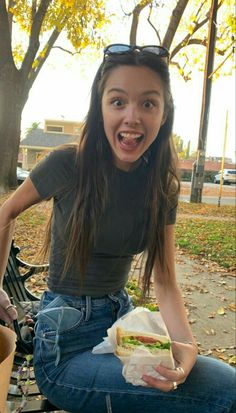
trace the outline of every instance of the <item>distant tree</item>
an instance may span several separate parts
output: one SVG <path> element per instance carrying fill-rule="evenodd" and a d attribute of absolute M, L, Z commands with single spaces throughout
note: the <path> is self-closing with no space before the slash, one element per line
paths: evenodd
<path fill-rule="evenodd" d="M 101 46 L 101 29 L 108 20 L 105 11 L 104 0 L 0 0 L 0 193 L 4 193 L 10 188 L 16 186 L 16 168 L 20 139 L 21 115 L 31 89 L 40 71 L 61 33 L 65 33 L 75 52 L 79 52 L 89 45 Z M 15 39 L 20 38 L 20 43 Z"/>
<path fill-rule="evenodd" d="M 40 122 L 33 122 L 26 130 L 26 134 L 27 134 L 33 131 L 34 130 L 39 128 Z"/>
<path fill-rule="evenodd" d="M 147 23 L 151 28 L 156 37 L 156 44 L 162 45 L 170 50 L 170 64 L 175 65 L 181 75 L 186 81 L 190 79 L 193 68 L 197 67 L 201 70 L 204 70 L 205 54 L 205 49 L 207 42 L 207 37 L 209 16 L 211 0 L 171 0 L 167 2 L 160 0 L 134 0 L 134 6 L 130 6 L 129 2 L 121 0 L 121 5 L 124 15 L 131 20 L 130 39 L 130 44 L 137 44 L 137 36 L 139 30 L 145 30 L 142 22 L 142 27 L 140 26 L 141 14 L 146 16 Z M 214 72 L 215 76 L 219 76 L 220 70 L 223 66 L 226 74 L 230 73 L 235 64 L 233 59 L 235 40 L 235 0 L 219 0 L 218 7 L 216 50 L 216 69 Z M 168 20 L 170 24 L 162 24 L 167 22 Z"/>
<path fill-rule="evenodd" d="M 176 149 L 179 159 L 190 159 L 190 140 L 189 140 L 187 145 L 184 145 L 184 142 L 182 138 L 176 134 L 173 134 L 173 139 L 174 145 Z"/>

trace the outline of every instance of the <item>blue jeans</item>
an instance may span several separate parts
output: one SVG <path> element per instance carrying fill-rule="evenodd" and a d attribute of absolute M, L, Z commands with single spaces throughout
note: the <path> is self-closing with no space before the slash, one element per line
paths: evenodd
<path fill-rule="evenodd" d="M 132 309 L 132 305 L 129 297 L 126 292 L 122 290 L 114 294 L 99 298 L 66 296 L 45 292 L 41 301 L 41 305 L 35 330 L 35 337 L 34 366 L 37 383 L 42 393 L 54 404 L 59 408 L 74 413 L 168 413 L 219 413 L 236 413 L 235 383 L 235 372 L 233 368 L 215 359 L 200 356 L 185 383 L 179 386 L 177 390 L 165 393 L 153 388 L 141 386 L 136 386 L 126 383 L 121 373 L 122 367 L 120 360 L 112 354 L 93 355 L 90 350 L 107 335 L 107 329 L 120 317 Z"/>

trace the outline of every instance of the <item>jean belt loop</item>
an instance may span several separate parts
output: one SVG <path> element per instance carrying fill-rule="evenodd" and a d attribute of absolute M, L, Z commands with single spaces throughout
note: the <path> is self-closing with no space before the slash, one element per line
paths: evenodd
<path fill-rule="evenodd" d="M 90 296 L 86 296 L 86 310 L 85 317 L 85 321 L 88 321 L 90 317 L 91 313 L 91 298 Z"/>

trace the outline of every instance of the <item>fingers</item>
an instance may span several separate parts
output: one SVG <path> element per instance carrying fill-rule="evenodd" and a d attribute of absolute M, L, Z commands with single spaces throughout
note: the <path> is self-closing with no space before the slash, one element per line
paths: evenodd
<path fill-rule="evenodd" d="M 17 319 L 17 314 L 16 307 L 12 304 L 11 303 L 7 295 L 4 291 L 1 291 L 0 298 L 0 319 L 4 321 L 9 324 L 15 319 Z"/>
<path fill-rule="evenodd" d="M 175 382 L 153 378 L 154 377 L 144 375 L 142 378 L 148 386 L 159 389 L 160 390 L 164 392 L 167 392 L 172 391 L 177 388 L 177 382 Z"/>
<path fill-rule="evenodd" d="M 181 383 L 185 381 L 186 377 L 186 373 L 184 369 L 185 368 L 180 367 L 180 366 L 175 369 L 176 370 L 168 369 L 166 367 L 159 365 L 154 369 L 159 373 L 159 374 L 168 380 L 172 382 L 175 381 L 179 383 Z"/>
<path fill-rule="evenodd" d="M 183 384 L 186 379 L 186 374 L 184 370 L 181 366 L 177 367 L 175 370 L 168 369 L 160 365 L 155 368 L 155 370 L 165 379 L 157 379 L 150 376 L 145 375 L 141 378 L 148 384 L 146 385 L 157 388 L 162 391 L 166 392 L 176 390 L 179 384 Z"/>

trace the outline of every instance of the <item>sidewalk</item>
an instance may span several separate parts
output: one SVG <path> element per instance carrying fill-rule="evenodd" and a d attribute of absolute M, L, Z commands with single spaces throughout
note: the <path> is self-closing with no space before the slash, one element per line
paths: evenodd
<path fill-rule="evenodd" d="M 200 354 L 212 356 L 227 362 L 235 355 L 235 333 L 236 329 L 235 306 L 235 276 L 216 264 L 208 261 L 204 262 L 190 257 L 182 253 L 182 251 L 177 251 L 176 258 L 176 271 L 178 283 L 181 289 L 190 324 L 194 335 L 199 346 Z M 141 262 L 135 262 L 130 273 L 132 279 L 138 279 L 140 274 L 140 268 Z"/>
<path fill-rule="evenodd" d="M 203 263 L 195 259 L 192 259 L 181 253 L 177 253 L 177 258 L 176 265 L 178 282 L 181 288 L 188 314 L 188 318 L 200 349 L 201 354 L 210 355 L 222 359 L 227 362 L 231 356 L 235 355 L 235 279 L 232 274 L 227 272 L 218 266 L 207 263 Z"/>

